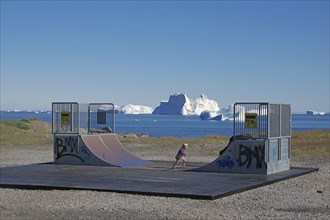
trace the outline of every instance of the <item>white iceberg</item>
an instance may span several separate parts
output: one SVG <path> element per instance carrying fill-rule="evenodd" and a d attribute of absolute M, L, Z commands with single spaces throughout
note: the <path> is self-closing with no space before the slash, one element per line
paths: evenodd
<path fill-rule="evenodd" d="M 115 105 L 114 107 L 117 114 L 150 114 L 153 112 L 153 108 L 151 107 L 141 105 L 137 105 L 127 104 L 125 105 L 119 106 Z M 103 105 L 98 109 L 104 111 L 109 111 L 113 109 L 112 105 Z"/>
<path fill-rule="evenodd" d="M 199 115 L 204 111 L 214 112 L 218 112 L 219 111 L 219 107 L 217 102 L 213 100 L 208 99 L 205 95 L 202 94 L 199 98 L 195 99 L 189 99 L 186 94 L 183 94 L 177 93 L 175 94 L 170 96 L 168 101 L 162 101 L 158 107 L 156 107 L 152 114 L 161 115 Z"/>
<path fill-rule="evenodd" d="M 152 113 L 154 109 L 151 107 L 141 105 L 137 105 L 127 104 L 128 105 L 124 105 L 117 109 L 118 111 L 118 113 L 125 114 L 150 114 Z"/>
<path fill-rule="evenodd" d="M 228 106 L 223 108 L 219 111 L 215 113 L 207 112 L 202 112 L 201 116 L 199 117 L 203 120 L 208 120 L 227 121 L 233 121 L 234 119 L 234 104 Z M 244 108 L 240 108 L 238 112 L 235 113 L 235 120 L 242 121 L 244 121 L 244 117 L 242 116 L 245 114 L 245 110 Z"/>
<path fill-rule="evenodd" d="M 310 110 L 306 111 L 306 114 L 309 115 L 325 115 L 325 112 L 321 112 Z"/>

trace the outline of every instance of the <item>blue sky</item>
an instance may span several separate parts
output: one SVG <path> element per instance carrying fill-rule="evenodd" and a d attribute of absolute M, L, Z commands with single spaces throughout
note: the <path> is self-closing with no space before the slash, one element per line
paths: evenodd
<path fill-rule="evenodd" d="M 154 107 L 158 106 L 161 100 L 167 100 L 170 95 L 177 92 L 186 93 L 189 98 L 196 98 L 202 93 L 215 100 L 223 107 L 241 101 L 261 101 L 291 104 L 294 112 L 303 112 L 307 110 L 329 111 L 329 1 L 44 1 L 1 1 L 1 110 L 14 109 L 49 110 L 53 101 L 103 102 L 112 102 L 118 105 L 129 104 L 139 104 Z"/>

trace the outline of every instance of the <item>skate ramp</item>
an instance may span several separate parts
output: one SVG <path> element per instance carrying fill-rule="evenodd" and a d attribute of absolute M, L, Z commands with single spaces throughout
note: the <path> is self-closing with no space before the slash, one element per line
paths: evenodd
<path fill-rule="evenodd" d="M 208 164 L 193 171 L 211 172 L 215 172 L 240 173 L 263 174 L 267 174 L 267 165 L 265 159 L 265 140 L 249 140 L 245 138 L 239 139 L 233 139 L 233 136 L 227 145 L 224 149 L 219 152 L 219 156 L 215 160 Z"/>
<path fill-rule="evenodd" d="M 149 164 L 150 162 L 139 158 L 130 153 L 123 145 L 119 140 L 116 135 L 100 135 L 100 137 L 103 142 L 114 155 L 118 155 L 118 159 L 120 160 L 119 164 L 123 164 L 123 166 L 135 166 L 140 165 Z"/>
<path fill-rule="evenodd" d="M 56 135 L 55 140 L 55 153 L 54 157 L 55 164 L 74 165 L 88 165 L 107 166 L 126 167 L 143 165 L 150 164 L 151 162 L 141 159 L 131 154 L 121 143 L 118 139 L 115 134 L 97 134 L 93 135 Z"/>
<path fill-rule="evenodd" d="M 289 142 L 288 138 L 283 138 L 279 140 L 275 139 L 270 140 L 266 139 L 231 139 L 227 147 L 223 150 L 219 152 L 219 156 L 212 162 L 202 167 L 195 169 L 194 171 L 210 172 L 231 173 L 258 174 L 270 174 L 283 171 L 290 169 L 289 146 L 288 142 Z"/>

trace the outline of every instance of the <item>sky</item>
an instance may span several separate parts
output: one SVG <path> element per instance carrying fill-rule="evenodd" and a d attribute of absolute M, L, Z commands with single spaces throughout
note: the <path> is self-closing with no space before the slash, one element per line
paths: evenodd
<path fill-rule="evenodd" d="M 291 104 L 293 112 L 304 112 L 310 110 L 329 112 L 329 83 L 329 0 L 298 1 L 155 1 L 11 1 L 1 0 L 1 110 L 19 109 L 40 110 L 51 110 L 51 102 L 71 101 L 80 103 L 101 102 L 111 102 L 117 105 L 131 104 L 157 107 L 162 100 L 168 100 L 169 96 L 176 93 L 185 93 L 189 98 L 195 99 L 204 93 L 209 99 L 216 100 L 221 108 L 237 102 L 265 102 Z"/>

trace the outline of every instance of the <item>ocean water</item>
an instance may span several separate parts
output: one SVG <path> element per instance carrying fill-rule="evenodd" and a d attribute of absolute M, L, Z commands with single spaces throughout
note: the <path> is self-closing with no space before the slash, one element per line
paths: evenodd
<path fill-rule="evenodd" d="M 199 118 L 199 116 L 179 116 L 157 115 L 131 115 L 117 114 L 115 117 L 115 133 L 125 133 L 146 134 L 152 137 L 172 136 L 175 137 L 200 137 L 212 135 L 222 135 L 231 136 L 233 133 L 233 122 L 229 121 L 204 121 Z M 326 129 L 330 129 L 330 115 L 318 115 L 292 114 L 292 131 L 305 130 Z M 52 117 L 51 112 L 41 112 L 37 113 L 33 112 L 0 112 L 0 120 L 18 120 L 26 118 L 37 118 L 43 121 L 51 123 Z"/>

